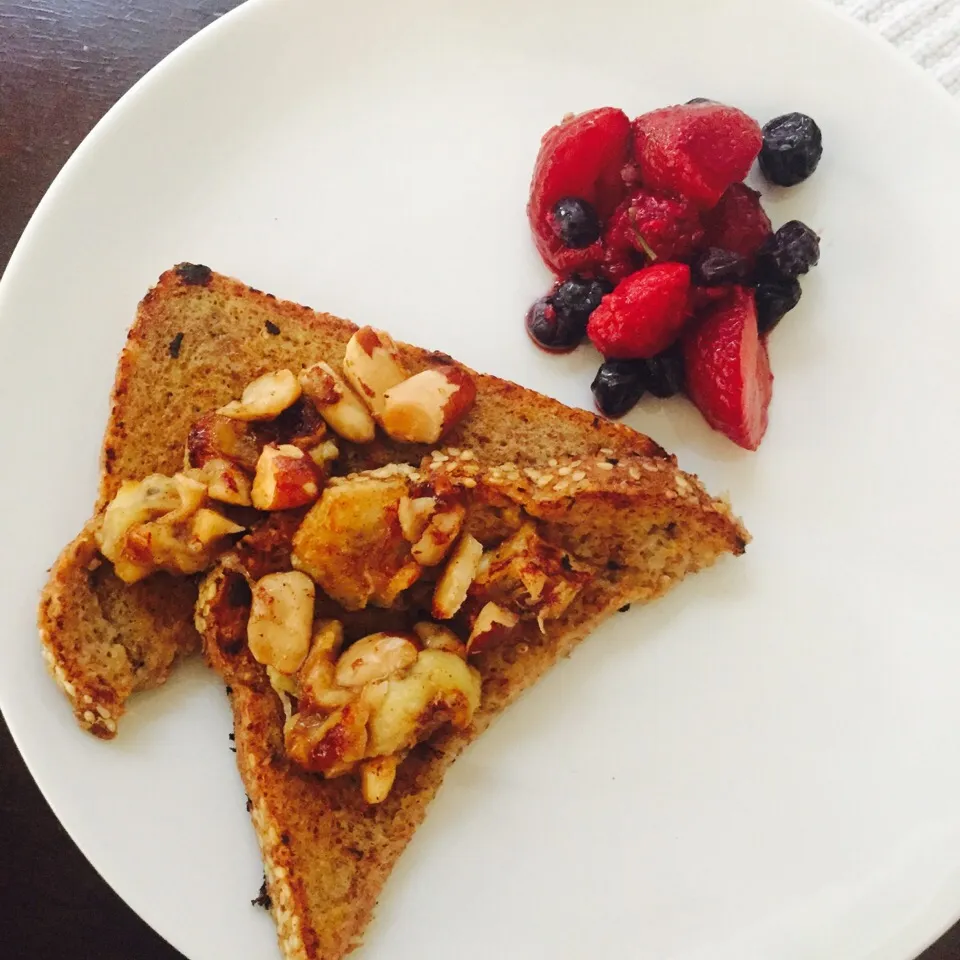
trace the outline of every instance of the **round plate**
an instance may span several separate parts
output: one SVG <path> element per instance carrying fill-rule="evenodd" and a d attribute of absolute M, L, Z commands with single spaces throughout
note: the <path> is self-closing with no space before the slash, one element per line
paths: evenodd
<path fill-rule="evenodd" d="M 816 177 L 791 192 L 766 191 L 773 220 L 802 217 L 823 234 L 822 265 L 806 279 L 804 301 L 771 338 L 776 383 L 769 434 L 751 456 L 710 431 L 686 402 L 644 402 L 629 420 L 672 450 L 715 491 L 728 491 L 755 538 L 745 558 L 697 576 L 651 608 L 616 617 L 494 726 L 457 766 L 383 895 L 364 957 L 565 958 L 906 960 L 946 927 L 960 904 L 960 662 L 954 601 L 958 524 L 956 223 L 960 221 L 960 124 L 955 107 L 930 79 L 827 9 L 808 2 L 596 0 L 589 15 L 573 0 L 328 3 L 262 0 L 244 5 L 178 51 L 126 96 L 75 153 L 28 228 L 0 287 L 0 395 L 3 399 L 2 708 L 32 771 L 63 824 L 107 880 L 148 922 L 193 960 L 262 960 L 276 954 L 272 921 L 250 905 L 262 873 L 227 737 L 231 722 L 221 687 L 197 662 L 179 671 L 165 688 L 136 699 L 113 744 L 82 735 L 42 666 L 33 622 L 46 568 L 87 517 L 95 492 L 98 450 L 116 358 L 138 300 L 163 269 L 181 260 L 201 261 L 263 289 L 377 326 L 577 405 L 589 405 L 594 352 L 551 359 L 528 343 L 520 319 L 549 281 L 530 244 L 523 208 L 539 136 L 564 113 L 613 102 L 633 113 L 700 95 L 735 103 L 759 118 L 801 108 L 822 124 L 827 151 Z"/>

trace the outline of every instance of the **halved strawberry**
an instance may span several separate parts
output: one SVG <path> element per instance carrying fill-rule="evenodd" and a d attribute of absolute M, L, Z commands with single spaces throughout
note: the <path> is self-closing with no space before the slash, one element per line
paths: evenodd
<path fill-rule="evenodd" d="M 773 381 L 766 345 L 759 339 L 754 293 L 751 288 L 733 287 L 729 296 L 708 309 L 689 329 L 682 338 L 688 394 L 711 426 L 745 449 L 756 451 L 767 428 Z"/>
<path fill-rule="evenodd" d="M 773 233 L 771 222 L 762 206 L 759 193 L 742 183 L 733 183 L 724 193 L 715 207 L 703 215 L 703 221 L 706 231 L 704 245 L 738 253 L 752 263 L 760 247 Z"/>
<path fill-rule="evenodd" d="M 688 316 L 688 297 L 690 286 L 690 271 L 688 265 L 677 263 L 658 263 L 640 270 L 623 280 L 612 293 L 606 295 L 590 316 L 586 332 L 599 351 L 608 359 L 635 359 L 652 357 L 669 347 L 677 338 Z"/>
<path fill-rule="evenodd" d="M 643 185 L 651 189 L 672 192 L 687 198 L 705 209 L 714 206 L 730 185 L 745 178 L 762 146 L 762 134 L 759 125 L 741 110 L 713 102 L 702 102 L 662 108 L 640 116 L 633 122 L 634 142 L 634 161 L 639 167 Z"/>
<path fill-rule="evenodd" d="M 589 270 L 602 260 L 603 250 L 600 242 L 581 249 L 571 249 L 564 246 L 551 225 L 550 216 L 557 201 L 566 197 L 578 197 L 592 205 L 603 224 L 627 191 L 620 173 L 628 158 L 631 135 L 630 119 L 620 109 L 604 106 L 567 119 L 544 134 L 534 170 L 527 211 L 537 248 L 548 267 L 561 276 Z"/>

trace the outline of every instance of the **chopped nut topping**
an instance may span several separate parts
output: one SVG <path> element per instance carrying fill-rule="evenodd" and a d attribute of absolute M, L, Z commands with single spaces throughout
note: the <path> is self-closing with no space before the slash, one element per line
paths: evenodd
<path fill-rule="evenodd" d="M 314 584 L 306 575 L 296 571 L 269 574 L 257 581 L 252 588 L 252 603 L 247 629 L 248 645 L 256 661 L 285 674 L 293 674 L 299 669 L 309 651 L 315 598 Z"/>
<path fill-rule="evenodd" d="M 213 459 L 204 464 L 200 472 L 201 481 L 206 483 L 208 496 L 213 500 L 237 506 L 251 506 L 251 481 L 245 473 L 229 461 L 221 459 Z"/>
<path fill-rule="evenodd" d="M 375 633 L 353 644 L 341 656 L 336 665 L 335 680 L 341 687 L 358 687 L 385 679 L 411 665 L 419 655 L 417 647 L 407 634 Z"/>
<path fill-rule="evenodd" d="M 469 725 L 480 702 L 480 676 L 465 663 L 465 647 L 453 636 L 452 640 L 433 635 L 434 646 L 420 650 L 412 637 L 400 634 L 373 634 L 348 647 L 340 656 L 334 669 L 333 660 L 342 640 L 342 628 L 334 621 L 328 621 L 317 631 L 312 648 L 299 673 L 300 712 L 289 718 L 284 728 L 285 749 L 292 760 L 306 769 L 332 778 L 359 771 L 362 793 L 367 803 L 380 803 L 390 793 L 397 767 L 409 749 L 447 722 L 461 729 Z"/>
<path fill-rule="evenodd" d="M 416 543 L 424 535 L 427 525 L 437 506 L 437 498 L 428 496 L 411 499 L 405 495 L 400 501 L 398 511 L 398 516 L 404 538 L 411 543 Z"/>
<path fill-rule="evenodd" d="M 471 595 L 492 600 L 522 616 L 534 616 L 541 622 L 558 617 L 564 612 L 593 574 L 593 570 L 572 558 L 561 549 L 546 542 L 538 535 L 532 523 L 527 523 L 495 549 L 483 556 Z"/>
<path fill-rule="evenodd" d="M 491 601 L 486 603 L 480 611 L 476 618 L 467 643 L 467 654 L 475 654 L 487 649 L 504 638 L 519 623 L 519 616 Z"/>
<path fill-rule="evenodd" d="M 285 444 L 280 446 L 269 444 L 264 447 L 258 462 L 251 495 L 253 506 L 260 510 L 271 511 L 290 509 L 307 505 L 316 501 L 320 492 L 317 468 L 312 458 L 307 456 L 297 447 Z"/>
<path fill-rule="evenodd" d="M 385 391 L 380 416 L 385 431 L 395 440 L 414 443 L 434 443 L 466 415 L 475 400 L 476 390 L 472 378 L 461 368 L 452 365 L 429 368 Z M 450 451 L 450 456 L 459 457 L 459 451 Z"/>
<path fill-rule="evenodd" d="M 193 423 L 188 433 L 185 456 L 185 468 L 203 468 L 209 462 L 215 460 L 227 461 L 244 470 L 252 472 L 255 468 L 259 453 L 259 447 L 249 425 L 242 421 L 216 413 L 207 413 Z"/>
<path fill-rule="evenodd" d="M 293 540 L 293 565 L 313 578 L 329 596 L 348 610 L 361 610 L 369 604 L 390 607 L 400 591 L 410 586 L 420 576 L 420 567 L 410 559 L 410 545 L 404 537 L 399 518 L 400 501 L 409 493 L 407 475 L 402 471 L 395 473 L 386 469 L 344 479 L 325 488 L 319 500 L 306 516 Z"/>
<path fill-rule="evenodd" d="M 389 794 L 395 780 L 399 759 L 396 755 L 391 755 L 367 760 L 361 764 L 361 787 L 364 800 L 369 804 L 373 805 L 381 803 Z"/>
<path fill-rule="evenodd" d="M 251 382 L 244 390 L 240 401 L 233 401 L 216 411 L 221 415 L 244 421 L 258 421 L 274 419 L 297 401 L 301 394 L 301 388 L 297 379 L 291 371 L 285 369 L 264 375 Z"/>
<path fill-rule="evenodd" d="M 348 441 L 363 444 L 371 442 L 375 436 L 375 423 L 365 404 L 353 389 L 326 362 L 320 362 L 300 372 L 299 379 L 303 391 L 314 403 L 323 418 L 335 432 Z"/>
<path fill-rule="evenodd" d="M 412 557 L 421 565 L 429 567 L 438 565 L 447 554 L 460 532 L 466 515 L 466 508 L 461 503 L 451 503 L 442 509 L 438 509 L 432 513 L 420 537 L 414 544 L 411 550 Z"/>
<path fill-rule="evenodd" d="M 452 630 L 445 626 L 427 621 L 422 621 L 414 625 L 414 632 L 425 648 L 441 650 L 452 653 L 465 658 L 466 654 L 466 647 Z"/>
<path fill-rule="evenodd" d="M 106 509 L 97 537 L 101 552 L 111 562 L 118 577 L 125 582 L 133 583 L 159 570 L 182 574 L 191 574 L 205 570 L 230 543 L 224 539 L 244 529 L 203 504 L 207 499 L 206 484 L 181 473 L 171 478 L 156 473 L 139 482 L 126 481 Z"/>
<path fill-rule="evenodd" d="M 471 535 L 465 534 L 458 543 L 436 587 L 433 598 L 432 614 L 435 618 L 443 620 L 451 619 L 461 607 L 476 576 L 483 550 L 482 544 Z"/>
<path fill-rule="evenodd" d="M 344 376 L 376 419 L 382 417 L 384 406 L 384 393 L 410 376 L 400 360 L 396 345 L 387 333 L 364 326 L 353 335 L 347 345 L 343 365 Z"/>
<path fill-rule="evenodd" d="M 353 692 L 344 690 L 337 685 L 335 677 L 336 663 L 344 641 L 342 624 L 336 620 L 321 620 L 314 626 L 314 633 L 309 652 L 298 672 L 298 684 L 300 691 L 301 709 L 324 710 L 333 710 L 345 705 L 354 696 Z"/>

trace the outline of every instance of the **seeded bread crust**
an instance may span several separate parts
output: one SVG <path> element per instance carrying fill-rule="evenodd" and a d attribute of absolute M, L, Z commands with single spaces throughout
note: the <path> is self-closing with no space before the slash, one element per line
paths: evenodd
<path fill-rule="evenodd" d="M 648 601 L 724 553 L 741 554 L 749 537 L 724 502 L 713 499 L 651 440 L 626 427 L 565 406 L 509 382 L 474 373 L 478 402 L 468 418 L 444 441 L 451 447 L 430 468 L 460 477 L 463 451 L 470 450 L 492 486 L 519 504 L 572 553 L 601 565 L 605 571 L 545 633 L 526 627 L 521 641 L 480 655 L 476 660 L 484 681 L 484 702 L 469 732 L 443 732 L 416 748 L 401 766 L 395 787 L 383 805 L 367 808 L 352 777 L 327 782 L 301 772 L 286 760 L 282 745 L 283 709 L 258 668 L 242 657 L 236 662 L 208 655 L 216 637 L 205 636 L 208 658 L 225 678 L 233 706 L 238 761 L 265 864 L 267 887 L 284 957 L 290 960 L 336 960 L 356 948 L 387 875 L 421 819 L 449 764 L 509 704 L 606 617 L 626 603 Z M 58 559 L 42 599 L 39 618 L 45 658 L 83 725 L 99 736 L 111 738 L 131 692 L 163 682 L 179 657 L 199 645 L 191 615 L 198 588 L 193 580 L 156 575 L 132 587 L 122 586 L 105 563 L 99 567 L 94 534 L 99 515 L 124 480 L 181 468 L 186 433 L 197 416 L 238 396 L 247 382 L 268 371 L 326 360 L 338 366 L 354 324 L 264 294 L 196 265 L 182 265 L 164 274 L 142 302 L 120 360 L 102 458 L 103 472 L 95 517 Z M 417 465 L 429 450 L 382 440 L 347 452 L 347 469 L 367 469 L 400 460 Z M 400 344 L 402 357 L 412 373 L 451 358 Z M 203 633 L 216 632 L 215 617 L 209 617 Z"/>

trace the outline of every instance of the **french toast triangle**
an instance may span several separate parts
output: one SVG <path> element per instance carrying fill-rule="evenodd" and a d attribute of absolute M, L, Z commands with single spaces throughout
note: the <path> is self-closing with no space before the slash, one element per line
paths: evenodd
<path fill-rule="evenodd" d="M 742 554 L 749 537 L 724 501 L 714 499 L 648 437 L 505 381 L 469 370 L 447 356 L 400 344 L 376 331 L 275 298 L 197 265 L 182 264 L 164 274 L 141 303 L 119 363 L 94 517 L 56 561 L 38 615 L 44 656 L 84 730 L 112 738 L 131 693 L 163 683 L 179 659 L 199 648 L 226 684 L 234 715 L 237 758 L 265 864 L 266 890 L 285 958 L 335 960 L 357 947 L 380 890 L 454 758 L 504 708 L 609 615 L 628 604 L 648 602 L 725 553 Z"/>

